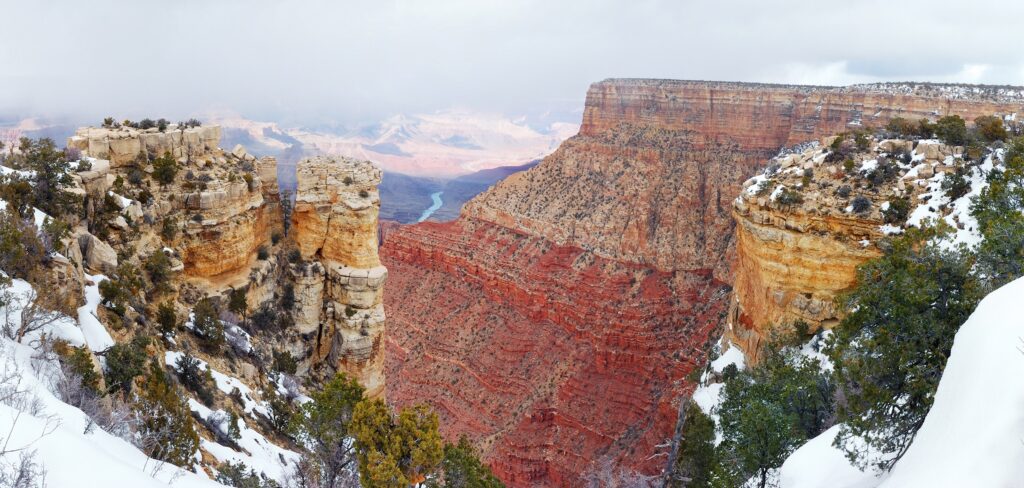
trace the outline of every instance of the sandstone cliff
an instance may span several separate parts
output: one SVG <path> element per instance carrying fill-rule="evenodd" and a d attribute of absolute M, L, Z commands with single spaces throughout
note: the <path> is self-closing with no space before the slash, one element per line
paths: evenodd
<path fill-rule="evenodd" d="M 459 220 L 448 224 L 426 223 L 389 232 L 382 249 L 383 261 L 393 273 L 384 299 L 391 313 L 388 340 L 388 398 L 399 406 L 426 400 L 437 409 L 450 438 L 464 433 L 477 443 L 496 472 L 512 486 L 582 485 L 599 464 L 650 474 L 660 471 L 680 395 L 691 387 L 684 377 L 704 361 L 704 351 L 727 312 L 736 240 L 731 204 L 748 178 L 781 148 L 859 126 L 883 124 L 896 113 L 909 118 L 955 113 L 969 120 L 980 114 L 1019 112 L 1022 105 L 993 90 L 977 93 L 952 87 L 888 85 L 828 88 L 653 80 L 609 80 L 591 85 L 580 132 L 532 170 L 511 176 L 466 205 Z M 742 258 L 752 263 L 774 259 L 767 250 L 760 258 L 750 251 Z"/>
<path fill-rule="evenodd" d="M 296 330 L 306 342 L 294 345 L 300 358 L 306 359 L 305 368 L 326 365 L 329 371 L 344 371 L 359 380 L 370 396 L 382 396 L 384 388 L 384 351 L 383 347 L 385 320 L 382 292 L 387 272 L 378 259 L 377 219 L 380 203 L 377 187 L 381 180 L 381 171 L 368 162 L 342 158 L 317 157 L 301 160 L 297 167 L 298 186 L 292 221 L 292 236 L 301 254 L 302 261 L 291 265 L 298 305 L 295 317 Z"/>
<path fill-rule="evenodd" d="M 934 141 L 870 140 L 865 148 L 839 158 L 829 158 L 837 149 L 816 146 L 772 159 L 766 174 L 751 178 L 732 205 L 737 227 L 737 253 L 733 295 L 727 331 L 728 338 L 755 361 L 762 345 L 776 329 L 784 331 L 799 320 L 807 324 L 809 333 L 836 325 L 842 317 L 836 299 L 856 284 L 856 266 L 882 254 L 880 246 L 886 235 L 902 233 L 906 225 L 920 226 L 925 218 L 943 219 L 965 239 L 976 229 L 966 210 L 971 194 L 958 195 L 959 203 L 947 198 L 941 184 L 946 175 L 961 171 L 977 181 L 975 192 L 980 190 L 982 174 L 967 167 L 982 162 L 963 157 L 964 148 L 944 145 Z"/>
<path fill-rule="evenodd" d="M 271 158 L 257 159 L 240 148 L 229 153 L 219 148 L 220 129 L 216 126 L 187 128 L 170 127 L 166 132 L 128 128 L 80 128 L 68 142 L 69 147 L 79 149 L 84 156 L 94 158 L 92 171 L 77 174 L 88 207 L 102 213 L 109 195 L 121 209 L 122 221 L 114 224 L 115 230 L 128 232 L 132 226 L 158 227 L 166 224 L 175 228 L 174 246 L 183 264 L 186 275 L 201 278 L 216 278 L 217 282 L 234 281 L 248 273 L 249 266 L 255 262 L 258 248 L 269 244 L 272 233 L 281 231 L 280 207 L 277 192 L 276 162 Z M 169 153 L 179 166 L 179 173 L 172 183 L 161 185 L 142 181 L 145 175 L 153 174 L 153 160 Z M 144 211 L 138 200 L 147 200 Z"/>

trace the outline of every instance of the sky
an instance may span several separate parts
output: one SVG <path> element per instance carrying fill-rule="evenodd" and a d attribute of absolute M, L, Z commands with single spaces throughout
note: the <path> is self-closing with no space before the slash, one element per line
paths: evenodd
<path fill-rule="evenodd" d="M 454 107 L 509 114 L 582 104 L 588 84 L 611 76 L 823 84 L 913 80 L 1024 85 L 1024 53 L 1014 36 L 1024 15 L 1024 1 L 858 0 L 777 1 L 761 0 L 462 0 L 288 1 L 244 0 L 0 0 L 0 119 L 29 116 L 66 117 L 166 117 L 174 119 L 211 111 L 226 111 L 261 120 L 354 123 L 376 120 L 398 113 L 419 113 Z"/>

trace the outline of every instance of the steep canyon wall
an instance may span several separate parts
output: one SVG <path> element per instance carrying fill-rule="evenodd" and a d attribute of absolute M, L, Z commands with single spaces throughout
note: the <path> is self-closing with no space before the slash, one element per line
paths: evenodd
<path fill-rule="evenodd" d="M 654 474 L 663 466 L 680 395 L 692 387 L 685 376 L 703 363 L 706 345 L 714 340 L 729 308 L 737 243 L 731 205 L 745 180 L 781 148 L 857 127 L 882 125 L 894 115 L 912 118 L 957 114 L 967 119 L 1007 110 L 999 89 L 970 94 L 956 87 L 888 85 L 835 88 L 657 80 L 607 80 L 590 86 L 581 131 L 534 168 L 511 176 L 467 204 L 458 220 L 447 224 L 426 223 L 389 230 L 380 254 L 391 272 L 384 302 L 391 312 L 387 342 L 387 395 L 398 406 L 426 400 L 438 410 L 449 438 L 464 434 L 477 443 L 494 470 L 512 486 L 580 485 L 605 467 Z"/>

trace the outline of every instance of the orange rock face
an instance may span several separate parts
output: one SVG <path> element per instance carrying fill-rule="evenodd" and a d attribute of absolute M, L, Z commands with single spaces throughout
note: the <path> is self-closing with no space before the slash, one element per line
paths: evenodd
<path fill-rule="evenodd" d="M 399 406 L 426 400 L 440 413 L 446 436 L 469 435 L 498 475 L 512 486 L 580 486 L 601 466 L 653 475 L 663 469 L 679 396 L 693 386 L 684 378 L 705 361 L 704 352 L 727 314 L 737 241 L 731 206 L 745 181 L 782 147 L 865 125 L 884 124 L 894 113 L 913 118 L 954 112 L 966 118 L 1000 111 L 993 100 L 952 100 L 920 88 L 900 95 L 900 87 L 823 88 L 650 80 L 609 80 L 591 85 L 580 132 L 532 170 L 511 176 L 466 205 L 459 220 L 446 224 L 424 223 L 388 231 L 381 254 L 391 273 L 383 301 L 390 311 L 386 366 L 388 400 Z M 743 250 L 739 266 L 759 266 L 790 250 Z"/>
<path fill-rule="evenodd" d="M 367 396 L 376 397 L 384 394 L 384 344 L 385 317 L 382 293 L 387 274 L 378 257 L 378 215 L 380 202 L 377 187 L 381 180 L 381 171 L 366 161 L 318 156 L 301 160 L 297 167 L 296 203 L 292 218 L 292 236 L 306 262 L 290 265 L 295 282 L 298 306 L 294 316 L 296 329 L 304 339 L 295 347 L 302 362 L 301 369 L 319 368 L 328 376 L 337 371 L 344 371 L 365 386 Z M 306 338 L 314 338 L 311 344 Z"/>

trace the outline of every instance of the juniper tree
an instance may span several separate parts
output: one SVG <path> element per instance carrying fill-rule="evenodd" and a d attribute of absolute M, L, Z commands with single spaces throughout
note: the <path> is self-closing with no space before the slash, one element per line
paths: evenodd
<path fill-rule="evenodd" d="M 936 229 L 909 229 L 906 234 L 889 242 L 884 255 L 861 266 L 857 273 L 857 286 L 841 299 L 847 314 L 836 329 L 827 351 L 835 365 L 835 374 L 845 400 L 839 411 L 843 424 L 835 444 L 847 452 L 848 458 L 862 466 L 872 464 L 884 470 L 890 469 L 908 448 L 930 408 L 957 330 L 970 314 L 985 292 L 972 271 L 973 259 L 963 250 L 948 250 L 935 243 Z M 873 459 L 865 453 L 864 445 L 883 455 Z"/>

